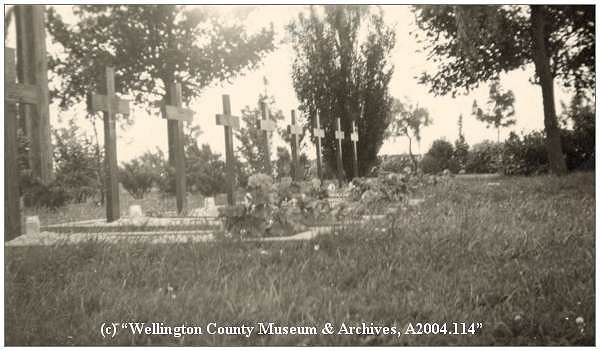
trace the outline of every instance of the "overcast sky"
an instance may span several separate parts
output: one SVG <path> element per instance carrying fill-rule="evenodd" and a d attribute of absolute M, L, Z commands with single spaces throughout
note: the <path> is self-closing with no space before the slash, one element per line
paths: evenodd
<path fill-rule="evenodd" d="M 390 89 L 392 96 L 403 99 L 407 98 L 428 109 L 434 123 L 422 131 L 421 151 L 426 152 L 433 140 L 443 137 L 452 142 L 458 137 L 457 118 L 463 114 L 463 129 L 467 142 L 471 145 L 486 139 L 496 140 L 496 130 L 487 127 L 470 114 L 474 98 L 481 103 L 487 101 L 488 85 L 484 84 L 466 96 L 448 97 L 436 97 L 428 93 L 428 87 L 418 84 L 414 77 L 427 70 L 432 70 L 436 67 L 426 59 L 425 54 L 419 51 L 420 47 L 410 32 L 418 31 L 410 7 L 403 5 L 382 6 L 386 22 L 395 27 L 397 40 L 391 60 L 395 67 Z M 193 124 L 201 126 L 200 143 L 207 143 L 217 152 L 224 154 L 223 129 L 215 125 L 215 114 L 221 113 L 221 94 L 231 95 L 232 112 L 239 115 L 243 106 L 255 104 L 259 93 L 264 90 L 263 77 L 267 77 L 269 94 L 275 97 L 277 108 L 282 110 L 289 124 L 290 109 L 296 108 L 298 104 L 292 84 L 291 71 L 294 53 L 290 45 L 283 43 L 267 56 L 260 68 L 239 77 L 230 84 L 218 84 L 207 89 L 190 106 L 196 113 Z M 543 128 L 543 113 L 540 87 L 528 83 L 533 74 L 533 66 L 528 66 L 523 70 L 515 71 L 503 76 L 501 82 L 503 87 L 514 91 L 516 98 L 515 107 L 517 124 L 501 132 L 502 139 L 512 130 L 517 132 Z M 167 152 L 167 134 L 166 121 L 157 117 L 146 115 L 141 108 L 133 108 L 135 124 L 125 130 L 118 130 L 118 158 L 121 163 L 157 147 Z M 273 22 L 278 41 L 286 38 L 284 26 L 294 19 L 306 7 L 286 5 L 239 6 L 229 5 L 225 6 L 210 6 L 210 10 L 231 18 L 236 9 L 248 14 L 245 23 L 250 33 Z M 51 106 L 51 122 L 55 127 L 74 117 L 84 128 L 89 129 L 90 123 L 83 119 L 84 105 L 64 113 Z M 398 138 L 386 141 L 379 154 L 395 154 L 407 152 L 408 144 L 406 138 Z M 569 101 L 569 94 L 556 85 L 556 106 L 560 114 L 560 101 Z M 70 6 L 57 6 L 66 21 L 74 20 L 70 13 Z M 14 48 L 14 30 L 10 29 L 7 45 Z M 309 156 L 314 157 L 314 149 L 308 148 Z M 49 51 L 55 50 L 47 37 Z"/>

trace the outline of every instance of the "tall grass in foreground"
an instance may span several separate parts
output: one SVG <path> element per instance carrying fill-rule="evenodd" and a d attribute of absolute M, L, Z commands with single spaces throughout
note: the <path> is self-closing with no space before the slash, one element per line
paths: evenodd
<path fill-rule="evenodd" d="M 7 345 L 588 345 L 594 345 L 595 190 L 593 174 L 572 174 L 567 177 L 503 178 L 495 185 L 486 180 L 451 181 L 431 189 L 420 206 L 408 209 L 384 224 L 386 231 L 375 231 L 371 224 L 345 229 L 309 242 L 252 243 L 224 242 L 201 244 L 144 245 L 140 244 L 110 245 L 91 242 L 75 246 L 18 248 L 5 248 L 5 335 Z M 409 322 L 444 321 L 483 322 L 483 329 L 476 335 L 442 336 L 392 336 L 303 335 L 235 337 L 203 335 L 180 338 L 161 336 L 133 336 L 122 331 L 115 339 L 103 339 L 100 334 L 100 323 L 125 321 L 164 322 L 168 325 L 186 324 L 204 326 L 213 320 L 221 325 L 270 321 L 283 325 L 322 326 L 324 322 L 357 324 L 361 322 L 403 327 Z"/>

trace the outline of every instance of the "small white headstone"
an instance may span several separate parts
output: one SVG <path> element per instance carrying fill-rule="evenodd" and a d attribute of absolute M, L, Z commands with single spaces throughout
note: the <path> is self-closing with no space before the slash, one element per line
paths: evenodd
<path fill-rule="evenodd" d="M 206 199 L 205 197 L 204 207 L 207 208 L 211 208 L 216 207 L 215 202 L 215 198 L 213 197 L 207 197 Z"/>
<path fill-rule="evenodd" d="M 142 209 L 140 205 L 131 205 L 129 208 L 129 217 L 131 218 L 135 218 L 142 217 L 143 215 Z"/>
<path fill-rule="evenodd" d="M 40 221 L 38 216 L 27 216 L 25 222 L 25 234 L 28 235 L 36 235 L 40 233 Z"/>

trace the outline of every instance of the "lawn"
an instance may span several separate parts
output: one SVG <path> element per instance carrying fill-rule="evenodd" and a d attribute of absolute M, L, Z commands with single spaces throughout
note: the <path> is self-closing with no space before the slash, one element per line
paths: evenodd
<path fill-rule="evenodd" d="M 221 242 L 198 244 L 146 245 L 141 244 L 117 245 L 92 243 L 58 247 L 5 248 L 5 337 L 7 345 L 593 345 L 595 341 L 595 189 L 593 173 L 578 173 L 563 177 L 504 178 L 491 180 L 452 180 L 427 189 L 424 202 L 385 224 L 386 231 L 374 231 L 372 224 L 343 228 L 309 242 Z M 206 324 L 257 326 L 257 322 L 272 322 L 281 326 L 315 326 L 319 332 L 327 322 L 351 326 L 368 325 L 396 327 L 402 332 L 412 322 L 450 322 L 483 323 L 475 335 L 409 335 L 391 336 L 355 335 L 269 335 L 233 336 L 207 335 Z M 181 337 L 134 335 L 123 330 L 113 338 L 100 335 L 103 322 L 160 322 L 172 326 L 184 324 L 202 327 L 204 334 Z"/>

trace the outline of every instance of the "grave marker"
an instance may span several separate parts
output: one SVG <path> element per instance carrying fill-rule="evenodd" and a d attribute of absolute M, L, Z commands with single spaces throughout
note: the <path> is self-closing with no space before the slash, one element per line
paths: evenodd
<path fill-rule="evenodd" d="M 338 142 L 337 149 L 337 162 L 338 178 L 340 185 L 340 187 L 344 180 L 344 175 L 342 155 L 342 141 L 345 137 L 344 133 L 341 129 L 341 123 L 340 118 L 337 118 L 336 123 L 337 121 L 337 128 L 335 132 L 335 140 L 336 138 Z"/>
<path fill-rule="evenodd" d="M 121 99 L 115 95 L 114 68 L 106 66 L 104 79 L 100 85 L 101 94 L 93 93 L 88 95 L 87 100 L 88 111 L 92 114 L 99 112 L 103 113 L 104 130 L 105 166 L 105 175 L 106 211 L 107 223 L 120 219 L 120 213 L 118 175 L 117 155 L 116 146 L 116 114 L 128 115 L 130 113 L 129 108 L 129 102 Z"/>
<path fill-rule="evenodd" d="M 46 53 L 45 34 L 44 5 L 15 5 L 14 9 L 17 45 L 17 76 L 20 83 L 37 86 L 36 102 L 27 102 L 19 106 L 22 129 L 30 140 L 30 147 L 28 153 L 28 161 L 34 178 L 38 178 L 43 184 L 47 184 L 53 179 L 51 131 L 50 130 L 47 57 Z"/>
<path fill-rule="evenodd" d="M 291 143 L 292 161 L 294 169 L 293 172 L 293 179 L 298 182 L 302 177 L 300 170 L 299 155 L 298 156 L 299 148 L 299 137 L 302 133 L 302 127 L 296 124 L 295 110 L 291 110 L 291 123 L 288 127 L 288 131 L 291 136 Z"/>
<path fill-rule="evenodd" d="M 318 177 L 321 181 L 323 179 L 322 174 L 321 148 L 321 143 L 322 143 L 321 139 L 325 137 L 324 130 L 320 127 L 320 123 L 319 114 L 317 110 L 315 122 L 315 126 L 313 129 L 313 135 L 316 139 L 316 155 L 317 167 Z"/>
<path fill-rule="evenodd" d="M 352 124 L 352 131 L 350 135 L 351 143 L 352 141 L 353 151 L 353 164 L 354 178 L 360 177 L 359 176 L 358 163 L 357 144 L 359 137 L 357 130 L 355 121 L 353 121 Z"/>
<path fill-rule="evenodd" d="M 276 123 L 270 119 L 270 111 L 269 111 L 265 101 L 261 101 L 260 105 L 261 107 L 261 113 L 262 117 L 259 121 L 259 129 L 263 131 L 264 138 L 263 141 L 263 149 L 265 164 L 265 173 L 272 176 L 272 168 L 270 159 L 269 138 L 269 132 L 276 130 Z"/>
<path fill-rule="evenodd" d="M 226 160 L 227 192 L 227 199 L 230 206 L 235 204 L 234 199 L 235 173 L 235 157 L 233 147 L 233 141 L 232 128 L 239 129 L 240 125 L 239 121 L 239 117 L 231 115 L 231 111 L 230 100 L 229 95 L 222 95 L 223 107 L 223 114 L 216 114 L 216 124 L 224 126 Z"/>
<path fill-rule="evenodd" d="M 163 118 L 167 119 L 169 154 L 169 164 L 175 168 L 176 201 L 178 214 L 180 214 L 186 209 L 186 172 L 184 148 L 183 141 L 184 137 L 183 132 L 183 122 L 192 123 L 194 113 L 192 110 L 182 107 L 181 83 L 171 83 L 163 106 L 161 110 Z"/>

